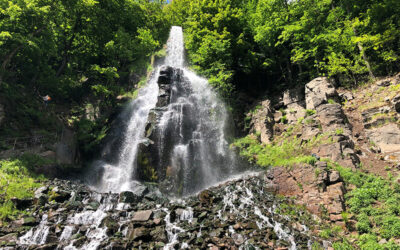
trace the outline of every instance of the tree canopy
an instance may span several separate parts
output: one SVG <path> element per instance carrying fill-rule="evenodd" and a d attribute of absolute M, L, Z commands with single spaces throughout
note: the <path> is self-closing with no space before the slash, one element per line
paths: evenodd
<path fill-rule="evenodd" d="M 210 78 L 211 82 L 228 97 L 233 89 L 252 89 L 256 92 L 267 89 L 273 84 L 282 84 L 289 85 L 303 83 L 317 76 L 324 75 L 337 78 L 344 82 L 354 82 L 371 77 L 392 74 L 399 70 L 399 54 L 400 2 L 395 0 L 367 0 L 363 1 L 351 0 L 253 0 L 244 1 L 205 0 L 175 0 L 167 8 L 171 22 L 185 27 L 186 46 L 193 68 Z"/>

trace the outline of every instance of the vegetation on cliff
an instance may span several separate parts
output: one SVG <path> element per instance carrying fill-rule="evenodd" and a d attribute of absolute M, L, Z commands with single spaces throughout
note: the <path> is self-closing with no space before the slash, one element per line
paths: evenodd
<path fill-rule="evenodd" d="M 0 196 L 0 226 L 11 219 L 15 219 L 23 213 L 28 213 L 16 208 L 15 201 L 33 198 L 33 196 L 35 189 L 41 186 L 40 180 L 41 182 L 45 178 L 34 173 L 35 168 L 47 164 L 52 163 L 47 160 L 35 155 L 26 154 L 18 159 L 2 160 L 0 162 L 0 189 L 2 190 Z"/>

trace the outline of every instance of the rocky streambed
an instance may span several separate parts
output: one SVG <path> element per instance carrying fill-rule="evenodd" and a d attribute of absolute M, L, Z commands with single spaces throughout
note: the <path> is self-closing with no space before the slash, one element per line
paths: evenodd
<path fill-rule="evenodd" d="M 313 236 L 312 232 L 316 223 L 311 215 L 288 199 L 274 196 L 270 191 L 263 172 L 235 179 L 205 190 L 198 194 L 182 199 L 169 199 L 160 193 L 156 187 L 137 183 L 136 189 L 132 192 L 123 192 L 119 194 L 94 192 L 84 185 L 62 180 L 56 180 L 36 191 L 34 200 L 20 201 L 20 206 L 26 206 L 26 210 L 32 214 L 1 228 L 0 233 L 1 249 L 169 249 L 309 249 L 317 244 L 326 248 L 330 244 Z"/>

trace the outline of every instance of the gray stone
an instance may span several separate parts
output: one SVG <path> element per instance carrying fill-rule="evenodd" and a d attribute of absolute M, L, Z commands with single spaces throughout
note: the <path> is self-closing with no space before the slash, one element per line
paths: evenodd
<path fill-rule="evenodd" d="M 354 100 L 354 95 L 350 92 L 347 92 L 339 94 L 339 96 L 341 99 L 349 101 Z"/>
<path fill-rule="evenodd" d="M 42 194 L 47 194 L 47 193 L 49 189 L 49 187 L 47 186 L 43 186 L 39 188 L 35 191 L 34 196 L 35 198 L 39 198 Z"/>
<path fill-rule="evenodd" d="M 337 94 L 336 90 L 333 85 L 331 81 L 328 78 L 324 77 L 319 77 L 306 84 L 305 89 L 306 108 L 309 109 L 315 109 L 322 104 L 326 103 L 328 99 L 328 98 L 332 98 L 336 96 Z"/>
<path fill-rule="evenodd" d="M 8 246 L 13 245 L 17 242 L 18 238 L 17 240 L 17 234 L 15 233 L 10 233 L 12 234 L 8 234 L 4 236 L 0 237 L 0 246 Z"/>
<path fill-rule="evenodd" d="M 318 118 L 321 124 L 324 133 L 325 132 L 332 132 L 337 133 L 340 131 L 341 134 L 349 136 L 351 133 L 350 127 L 348 123 L 345 115 L 340 105 L 338 104 L 325 104 L 318 106 L 317 110 Z"/>
<path fill-rule="evenodd" d="M 340 173 L 337 171 L 332 171 L 329 175 L 329 179 L 330 183 L 336 183 L 340 181 L 341 180 Z"/>
<path fill-rule="evenodd" d="M 132 192 L 130 191 L 123 191 L 125 192 L 121 192 L 119 196 L 119 202 L 122 203 L 135 203 L 139 201 L 140 199 L 140 197 L 139 197 Z"/>
<path fill-rule="evenodd" d="M 148 188 L 144 185 L 140 184 L 142 183 L 136 182 L 135 183 L 131 185 L 133 185 L 132 191 L 134 195 L 135 194 L 137 196 L 142 198 L 145 195 L 149 192 Z"/>
<path fill-rule="evenodd" d="M 144 210 L 142 211 L 138 211 L 134 213 L 132 221 L 148 221 L 150 218 L 153 212 L 151 211 L 153 210 Z"/>
<path fill-rule="evenodd" d="M 306 113 L 305 107 L 304 94 L 304 89 L 300 88 L 295 88 L 297 89 L 290 89 L 284 92 L 283 98 L 283 102 L 286 107 L 287 107 L 286 112 L 286 117 L 289 123 L 291 123 L 295 122 L 300 118 L 304 117 Z"/>
<path fill-rule="evenodd" d="M 376 84 L 377 86 L 382 87 L 387 87 L 391 85 L 391 80 L 389 79 L 383 79 L 376 82 Z"/>
<path fill-rule="evenodd" d="M 271 142 L 273 135 L 274 118 L 271 106 L 271 102 L 268 100 L 264 100 L 255 107 L 260 107 L 253 113 L 249 113 L 248 116 L 251 116 L 250 128 L 250 132 L 256 133 L 254 132 L 260 133 L 261 141 L 262 142 L 267 144 Z"/>
<path fill-rule="evenodd" d="M 387 124 L 385 126 L 367 131 L 367 137 L 377 145 L 383 153 L 387 153 L 398 152 L 400 151 L 400 131 L 399 127 L 395 124 Z"/>

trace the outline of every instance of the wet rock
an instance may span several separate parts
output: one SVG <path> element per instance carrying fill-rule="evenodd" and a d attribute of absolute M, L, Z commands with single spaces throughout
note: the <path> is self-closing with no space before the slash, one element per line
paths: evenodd
<path fill-rule="evenodd" d="M 133 193 L 134 192 L 128 191 L 123 191 L 125 192 L 121 192 L 119 196 L 119 202 L 122 203 L 135 203 L 139 201 L 140 199 L 141 198 Z"/>
<path fill-rule="evenodd" d="M 140 183 L 136 182 L 135 182 L 132 189 L 132 193 L 137 196 L 141 198 L 149 192 L 148 188 L 144 185 Z"/>
<path fill-rule="evenodd" d="M 151 237 L 149 229 L 144 227 L 140 227 L 138 228 L 134 228 L 133 231 L 132 230 L 128 236 L 128 239 L 134 241 L 142 239 L 143 240 L 147 240 Z"/>
<path fill-rule="evenodd" d="M 326 103 L 328 100 L 328 98 L 334 98 L 337 94 L 336 90 L 333 85 L 331 81 L 328 78 L 324 77 L 319 77 L 306 84 L 305 89 L 306 108 L 312 110 L 314 110 L 322 104 Z"/>
<path fill-rule="evenodd" d="M 168 236 L 167 238 L 166 232 L 164 227 L 156 227 L 155 229 L 150 232 L 150 236 L 151 235 L 153 240 L 161 242 L 167 242 L 168 240 Z"/>
<path fill-rule="evenodd" d="M 106 233 L 110 236 L 115 234 L 118 231 L 119 227 L 118 220 L 109 216 L 106 216 L 102 221 L 100 225 L 102 227 L 106 227 L 107 229 Z"/>
<path fill-rule="evenodd" d="M 65 201 L 66 201 L 71 198 L 71 193 L 67 191 L 61 189 L 60 187 L 56 186 L 49 192 L 49 200 L 51 201 L 55 200 L 54 201 L 61 203 Z"/>
<path fill-rule="evenodd" d="M 57 248 L 57 243 L 51 243 L 41 246 L 38 247 L 34 249 L 36 250 L 53 250 Z"/>
<path fill-rule="evenodd" d="M 209 191 L 207 190 L 203 190 L 205 191 L 200 192 L 199 197 L 200 202 L 204 205 L 208 205 L 207 206 L 212 204 L 213 202 L 213 198 Z"/>
<path fill-rule="evenodd" d="M 35 191 L 34 196 L 35 198 L 39 198 L 41 195 L 46 194 L 47 194 L 47 193 L 49 189 L 49 187 L 47 186 L 43 186 L 39 188 Z"/>
<path fill-rule="evenodd" d="M 152 210 L 145 210 L 143 211 L 134 212 L 136 213 L 133 215 L 133 217 L 132 221 L 148 221 L 153 213 Z"/>

